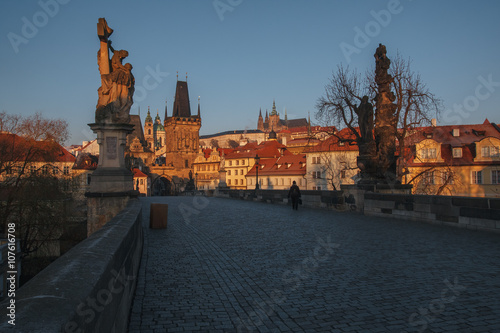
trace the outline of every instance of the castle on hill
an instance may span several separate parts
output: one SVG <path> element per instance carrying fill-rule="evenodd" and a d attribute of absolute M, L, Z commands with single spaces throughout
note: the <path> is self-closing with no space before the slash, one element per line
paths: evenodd
<path fill-rule="evenodd" d="M 290 128 L 305 127 L 310 126 L 306 118 L 303 118 L 288 120 L 286 109 L 284 119 L 280 119 L 280 115 L 276 109 L 275 101 L 273 101 L 273 108 L 269 116 L 267 110 L 266 111 L 265 118 L 263 118 L 261 109 L 259 112 L 258 122 L 257 125 L 257 129 L 263 132 L 268 133 L 272 131 L 279 132 L 283 130 L 287 130 Z"/>

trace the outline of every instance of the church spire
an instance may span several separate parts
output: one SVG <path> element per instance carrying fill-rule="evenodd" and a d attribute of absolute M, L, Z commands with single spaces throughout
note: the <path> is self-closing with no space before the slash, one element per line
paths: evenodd
<path fill-rule="evenodd" d="M 275 101 L 273 98 L 273 105 L 271 115 L 277 115 L 276 107 L 275 105 Z"/>
<path fill-rule="evenodd" d="M 284 119 L 286 123 L 288 121 L 287 116 L 287 111 L 285 107 L 285 119 Z"/>
<path fill-rule="evenodd" d="M 200 96 L 198 96 L 198 118 L 200 118 Z"/>
<path fill-rule="evenodd" d="M 145 119 L 145 123 L 151 123 L 153 122 L 152 118 L 150 114 L 150 110 L 148 105 L 148 111 L 147 115 Z"/>
<path fill-rule="evenodd" d="M 310 137 L 311 133 L 311 126 L 310 117 L 310 113 L 308 110 L 308 134 Z"/>
<path fill-rule="evenodd" d="M 165 107 L 164 120 L 166 120 L 168 116 L 167 109 L 167 102 L 168 102 L 166 98 L 165 103 Z"/>

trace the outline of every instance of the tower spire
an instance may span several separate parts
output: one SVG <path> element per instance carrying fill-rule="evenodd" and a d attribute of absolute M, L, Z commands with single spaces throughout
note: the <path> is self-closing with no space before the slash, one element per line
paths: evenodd
<path fill-rule="evenodd" d="M 165 108 L 164 121 L 166 120 L 168 116 L 167 109 L 167 102 L 168 102 L 166 98 L 165 103 Z"/>
<path fill-rule="evenodd" d="M 200 118 L 200 96 L 198 96 L 198 118 Z"/>

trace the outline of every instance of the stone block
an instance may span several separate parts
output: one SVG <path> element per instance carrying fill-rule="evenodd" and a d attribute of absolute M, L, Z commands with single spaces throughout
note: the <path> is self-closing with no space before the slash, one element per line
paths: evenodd
<path fill-rule="evenodd" d="M 417 212 L 421 212 L 430 213 L 432 212 L 431 205 L 428 203 L 420 203 L 414 202 L 413 205 L 413 211 Z"/>
<path fill-rule="evenodd" d="M 500 211 L 500 199 L 496 199 L 490 198 L 489 201 L 489 205 L 490 203 L 489 207 L 493 209 L 499 209 Z"/>
<path fill-rule="evenodd" d="M 470 217 L 473 218 L 477 218 L 493 220 L 500 220 L 500 209 L 485 209 L 481 208 L 465 207 L 460 207 L 460 216 Z"/>
<path fill-rule="evenodd" d="M 475 226 L 479 228 L 479 227 L 484 228 L 491 229 L 495 229 L 496 227 L 496 221 L 483 219 L 479 218 L 470 218 L 470 224 Z"/>
<path fill-rule="evenodd" d="M 167 228 L 168 214 L 168 204 L 151 203 L 150 208 L 150 228 L 155 229 L 163 229 Z"/>
<path fill-rule="evenodd" d="M 484 208 L 486 209 L 489 208 L 488 203 L 488 199 L 486 198 L 482 198 L 462 197 L 453 197 L 452 200 L 452 204 L 455 206 L 465 207 Z"/>

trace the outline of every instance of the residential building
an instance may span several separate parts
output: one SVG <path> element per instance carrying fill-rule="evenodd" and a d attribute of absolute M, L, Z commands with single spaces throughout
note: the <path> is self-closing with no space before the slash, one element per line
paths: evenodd
<path fill-rule="evenodd" d="M 306 155 L 297 155 L 288 153 L 278 157 L 266 158 L 260 159 L 258 164 L 255 164 L 246 175 L 246 179 L 247 189 L 254 189 L 256 186 L 258 177 L 259 189 L 266 190 L 288 190 L 295 180 L 300 189 L 301 188 L 306 189 L 307 185 L 305 177 L 306 173 Z M 258 169 L 258 176 L 257 174 L 257 167 Z"/>
<path fill-rule="evenodd" d="M 151 181 L 150 177 L 139 169 L 137 168 L 133 168 L 133 175 L 134 189 L 138 191 L 139 191 L 140 195 L 143 196 L 151 196 Z"/>
<path fill-rule="evenodd" d="M 408 148 L 402 162 L 405 171 L 404 182 L 413 185 L 413 193 L 418 194 L 433 194 L 480 197 L 500 197 L 500 127 L 486 119 L 482 124 L 438 126 L 432 126 L 419 128 L 407 138 Z"/>
<path fill-rule="evenodd" d="M 306 151 L 306 155 L 307 173 L 305 177 L 307 180 L 307 190 L 340 190 L 340 185 L 345 184 L 354 184 L 357 179 L 358 172 L 357 161 L 357 157 L 359 154 L 359 150 L 352 133 L 347 127 L 339 132 Z"/>

